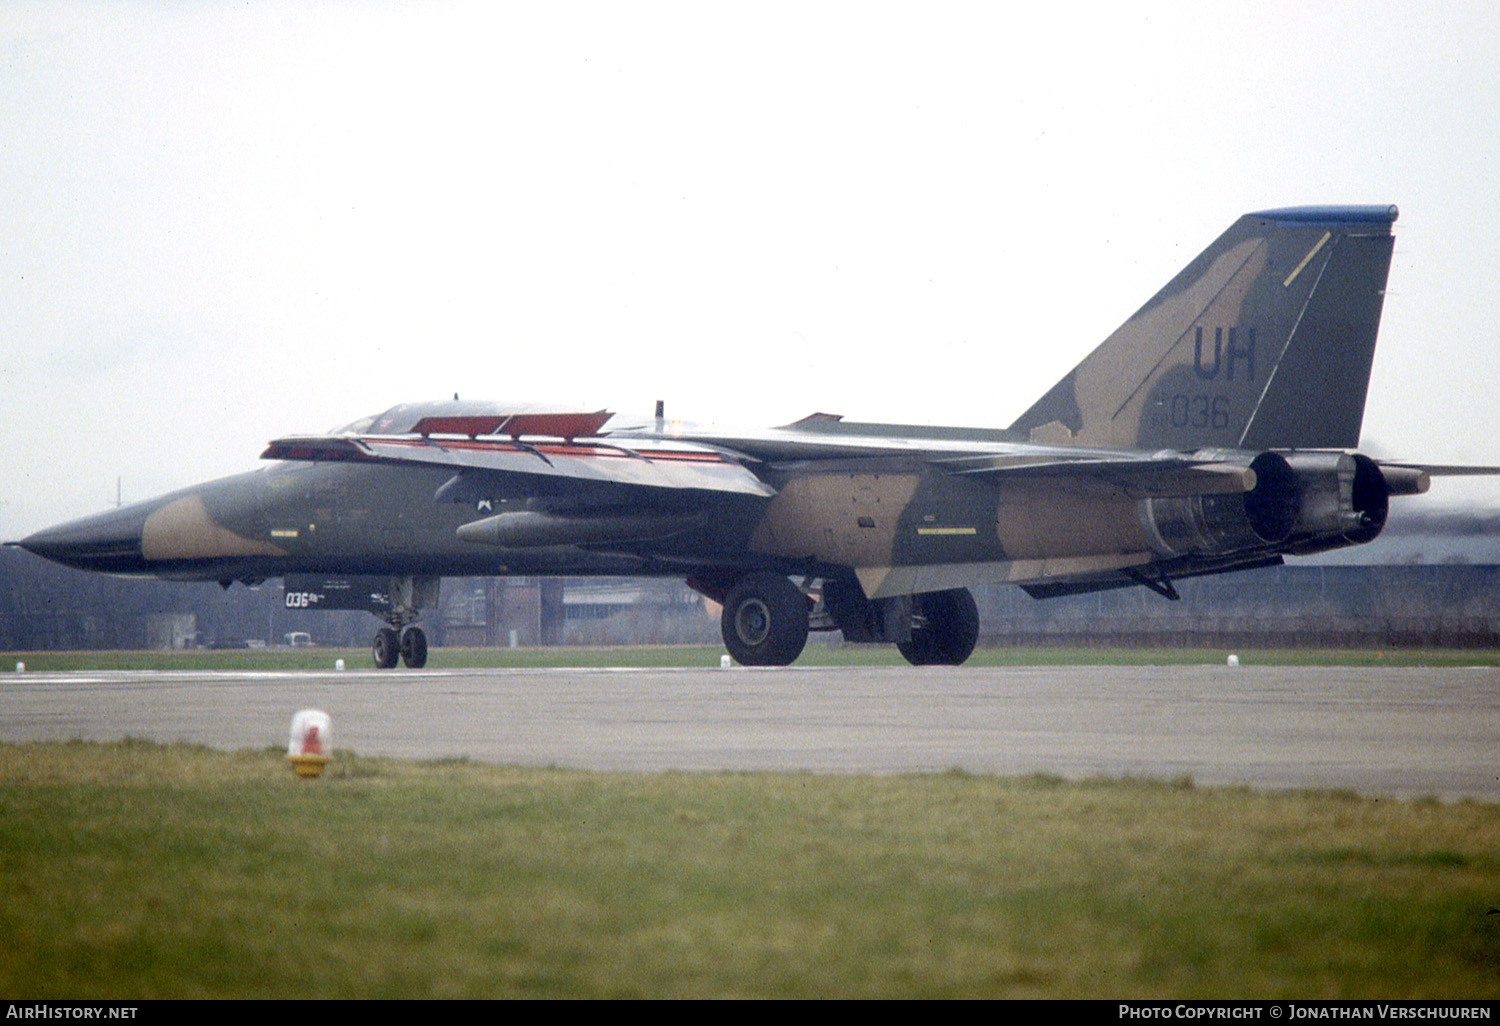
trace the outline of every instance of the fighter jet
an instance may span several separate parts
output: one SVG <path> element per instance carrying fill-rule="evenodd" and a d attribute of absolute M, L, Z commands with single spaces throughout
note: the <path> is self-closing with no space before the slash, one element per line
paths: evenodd
<path fill-rule="evenodd" d="M 68 566 L 119 574 L 250 583 L 286 576 L 289 604 L 368 609 L 386 621 L 372 643 L 377 666 L 423 666 L 428 648 L 418 618 L 435 603 L 439 577 L 468 575 L 677 576 L 722 606 L 723 642 L 742 665 L 786 665 L 801 654 L 810 630 L 839 630 L 848 641 L 893 643 L 913 665 L 962 664 L 975 648 L 980 623 L 970 587 L 1011 582 L 1038 598 L 1140 586 L 1174 600 L 1181 579 L 1279 564 L 1286 558 L 1369 541 L 1381 533 L 1392 497 L 1424 492 L 1432 474 L 1491 471 L 1376 460 L 1356 451 L 1393 244 L 1394 205 L 1271 209 L 1243 216 L 1007 429 L 953 428 L 851 422 L 822 412 L 778 428 L 740 432 L 657 417 L 619 423 L 610 412 L 473 400 L 403 404 L 325 435 L 285 437 L 269 443 L 263 468 L 38 532 L 18 544 Z M 336 588 L 344 575 L 378 575 L 385 588 Z"/>

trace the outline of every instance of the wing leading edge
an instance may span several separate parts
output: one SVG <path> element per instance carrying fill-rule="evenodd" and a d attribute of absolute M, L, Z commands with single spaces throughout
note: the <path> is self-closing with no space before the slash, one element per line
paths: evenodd
<path fill-rule="evenodd" d="M 450 469 L 466 475 L 488 475 L 534 485 L 541 493 L 574 486 L 582 492 L 598 486 L 622 486 L 664 491 L 702 491 L 768 497 L 776 491 L 739 462 L 714 448 L 684 443 L 633 442 L 627 447 L 600 442 L 405 436 L 300 436 L 274 440 L 262 454 L 262 459 L 354 462 Z"/>

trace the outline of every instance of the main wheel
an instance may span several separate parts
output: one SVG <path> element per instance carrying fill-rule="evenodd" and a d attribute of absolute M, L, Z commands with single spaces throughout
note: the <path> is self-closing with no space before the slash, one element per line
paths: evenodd
<path fill-rule="evenodd" d="M 736 661 L 746 666 L 777 666 L 790 664 L 800 655 L 805 645 L 809 627 L 807 598 L 787 577 L 768 573 L 754 573 L 741 578 L 726 595 L 721 622 L 722 633 L 727 648 Z"/>
<path fill-rule="evenodd" d="M 407 667 L 415 669 L 424 666 L 427 658 L 427 642 L 424 632 L 418 627 L 408 627 L 401 636 L 400 647 L 400 657 Z"/>
<path fill-rule="evenodd" d="M 400 655 L 401 645 L 396 631 L 388 626 L 379 630 L 374 637 L 372 649 L 375 664 L 378 669 L 390 669 L 396 666 Z"/>
<path fill-rule="evenodd" d="M 912 665 L 959 665 L 966 661 L 977 644 L 979 621 L 976 602 L 968 590 L 960 589 L 913 595 L 914 611 L 922 616 L 926 623 L 913 628 L 910 641 L 897 643 L 898 650 Z"/>

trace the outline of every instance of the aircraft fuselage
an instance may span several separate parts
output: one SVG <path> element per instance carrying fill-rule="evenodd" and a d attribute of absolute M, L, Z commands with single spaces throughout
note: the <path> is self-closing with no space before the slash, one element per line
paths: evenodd
<path fill-rule="evenodd" d="M 388 624 L 374 642 L 378 665 L 425 661 L 425 638 L 412 626 L 444 575 L 675 575 L 722 604 L 725 643 L 740 662 L 781 665 L 797 657 L 810 628 L 839 629 L 851 640 L 895 642 L 912 663 L 961 663 L 978 639 L 973 586 L 1014 582 L 1038 598 L 1138 585 L 1175 599 L 1174 580 L 1275 564 L 1283 558 L 1371 540 L 1383 529 L 1390 497 L 1424 491 L 1430 473 L 1483 472 L 1373 461 L 1356 449 L 1398 212 L 1392 206 L 1291 208 L 1244 215 L 1006 430 L 862 424 L 820 413 L 783 427 L 739 434 L 656 419 L 614 427 L 610 412 L 475 401 L 402 404 L 326 435 L 277 438 L 263 454 L 269 466 L 37 533 L 19 544 L 35 553 L 83 569 L 230 583 L 297 574 L 380 575 L 390 578 Z"/>

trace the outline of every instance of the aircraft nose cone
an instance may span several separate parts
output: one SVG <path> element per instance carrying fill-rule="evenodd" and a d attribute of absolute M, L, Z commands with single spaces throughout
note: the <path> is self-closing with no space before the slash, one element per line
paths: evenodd
<path fill-rule="evenodd" d="M 140 573 L 146 569 L 141 547 L 142 526 L 151 509 L 133 506 L 75 520 L 33 534 L 15 544 L 39 556 L 78 569 L 114 573 Z"/>

